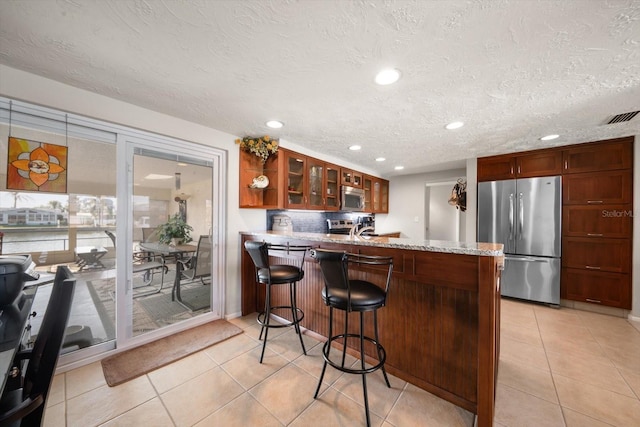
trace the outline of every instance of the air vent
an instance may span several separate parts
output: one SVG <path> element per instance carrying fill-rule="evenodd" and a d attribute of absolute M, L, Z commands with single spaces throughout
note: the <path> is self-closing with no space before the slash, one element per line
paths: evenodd
<path fill-rule="evenodd" d="M 616 115 L 611 118 L 606 124 L 612 124 L 630 121 L 632 119 L 637 115 L 640 111 L 633 111 L 635 112 L 630 112 Z"/>

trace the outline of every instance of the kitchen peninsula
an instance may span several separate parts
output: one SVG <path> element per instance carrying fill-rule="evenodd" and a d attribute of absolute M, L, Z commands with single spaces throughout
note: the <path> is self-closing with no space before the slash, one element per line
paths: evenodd
<path fill-rule="evenodd" d="M 476 414 L 479 427 L 493 426 L 494 407 L 499 349 L 500 296 L 499 279 L 504 260 L 502 245 L 498 244 L 435 241 L 382 237 L 355 237 L 314 233 L 266 232 L 241 232 L 241 248 L 248 239 L 283 244 L 307 245 L 318 248 L 339 250 L 368 255 L 393 256 L 394 269 L 386 307 L 379 312 L 380 340 L 387 352 L 386 369 L 390 373 Z M 311 257 L 305 263 L 305 275 L 297 289 L 297 303 L 305 315 L 301 325 L 311 332 L 324 337 L 328 335 L 328 310 L 322 301 L 321 292 L 324 284 L 319 267 Z M 244 315 L 261 310 L 264 303 L 264 288 L 256 285 L 254 266 L 248 254 L 242 250 L 242 310 Z M 352 275 L 383 285 L 385 279 L 384 272 L 363 268 L 350 270 Z M 277 291 L 272 294 L 272 305 L 280 305 L 288 298 L 284 286 L 282 292 Z M 274 262 L 287 263 L 292 260 L 279 256 Z M 341 328 L 341 318 L 335 328 Z"/>

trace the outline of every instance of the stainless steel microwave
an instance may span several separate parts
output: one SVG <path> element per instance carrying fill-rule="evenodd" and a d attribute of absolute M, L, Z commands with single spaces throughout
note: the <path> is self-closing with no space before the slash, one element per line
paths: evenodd
<path fill-rule="evenodd" d="M 364 211 L 365 207 L 365 194 L 363 189 L 356 188 L 348 186 L 341 186 L 341 202 L 340 209 L 344 211 L 350 211 L 359 212 Z"/>

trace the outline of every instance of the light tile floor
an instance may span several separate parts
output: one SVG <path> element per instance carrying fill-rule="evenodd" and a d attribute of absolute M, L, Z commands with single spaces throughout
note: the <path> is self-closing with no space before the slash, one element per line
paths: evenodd
<path fill-rule="evenodd" d="M 320 397 L 314 401 L 313 395 L 322 365 L 320 342 L 304 335 L 308 356 L 302 356 L 297 336 L 289 328 L 271 331 L 263 365 L 258 363 L 260 347 L 255 315 L 231 320 L 244 329 L 244 333 L 146 375 L 113 388 L 106 385 L 99 362 L 57 375 L 49 399 L 45 419 L 45 426 L 266 426 L 348 426 L 365 425 L 360 377 L 339 373 L 328 367 Z M 553 427 L 640 426 L 640 327 L 624 319 L 566 308 L 557 309 L 509 300 L 502 300 L 501 350 L 496 407 L 495 427 L 537 426 Z M 473 426 L 474 418 L 472 414 L 390 375 L 391 389 L 385 387 L 380 372 L 368 377 L 372 424 L 378 426 Z"/>

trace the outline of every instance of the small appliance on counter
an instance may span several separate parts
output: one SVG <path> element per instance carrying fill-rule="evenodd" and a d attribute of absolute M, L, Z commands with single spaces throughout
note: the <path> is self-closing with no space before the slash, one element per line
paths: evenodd
<path fill-rule="evenodd" d="M 293 230 L 292 222 L 290 217 L 286 215 L 274 215 L 273 218 L 272 231 L 279 231 L 292 232 Z"/>
<path fill-rule="evenodd" d="M 4 255 L 0 256 L 0 308 L 11 305 L 21 293 L 25 285 L 25 281 L 31 281 L 39 279 L 39 274 L 34 271 L 35 263 L 33 263 L 30 253 L 23 255 Z"/>

